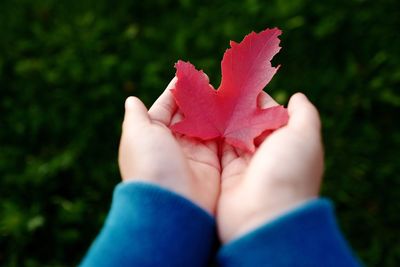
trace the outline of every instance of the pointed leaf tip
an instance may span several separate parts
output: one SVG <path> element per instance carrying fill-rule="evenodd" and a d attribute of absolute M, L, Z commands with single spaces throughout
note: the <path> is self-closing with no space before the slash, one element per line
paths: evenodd
<path fill-rule="evenodd" d="M 172 131 L 206 140 L 219 138 L 240 149 L 254 151 L 254 139 L 266 130 L 274 130 L 286 124 L 288 120 L 287 110 L 280 106 L 266 110 L 262 110 L 256 106 L 257 96 L 269 82 L 280 67 L 271 67 L 271 59 L 280 49 L 278 36 L 282 33 L 278 28 L 271 28 L 258 33 L 252 32 L 244 37 L 240 43 L 230 42 L 231 48 L 227 49 L 221 62 L 222 74 L 221 84 L 216 92 L 212 87 L 206 74 L 198 70 L 190 63 L 179 60 L 175 65 L 178 80 L 173 94 L 179 108 L 184 115 L 184 120 L 171 126 Z"/>

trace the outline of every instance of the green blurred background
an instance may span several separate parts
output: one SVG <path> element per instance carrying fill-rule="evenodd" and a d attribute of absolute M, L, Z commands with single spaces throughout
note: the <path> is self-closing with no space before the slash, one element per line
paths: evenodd
<path fill-rule="evenodd" d="M 0 266 L 70 266 L 78 263 L 101 226 L 109 206 L 113 187 L 120 180 L 116 160 L 125 97 L 136 95 L 149 106 L 162 91 L 174 75 L 173 63 L 180 59 L 189 60 L 208 74 L 215 87 L 220 82 L 220 60 L 230 40 L 240 41 L 248 32 L 276 26 L 283 30 L 281 51 L 273 63 L 283 65 L 266 90 L 284 105 L 292 93 L 303 90 L 321 111 L 326 151 L 326 171 L 323 194 L 335 201 L 341 226 L 359 257 L 369 266 L 395 266 L 400 263 L 400 188 L 399 133 L 400 97 L 400 2 L 396 0 L 330 0 L 324 1 L 296 0 L 196 1 L 192 0 L 116 1 L 54 1 L 2 0 L 0 7 Z"/>

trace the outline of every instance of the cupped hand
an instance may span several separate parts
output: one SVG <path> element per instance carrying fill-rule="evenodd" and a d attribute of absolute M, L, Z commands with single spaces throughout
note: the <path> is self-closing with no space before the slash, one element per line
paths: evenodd
<path fill-rule="evenodd" d="M 222 167 L 221 182 L 221 192 L 217 210 L 217 219 L 219 235 L 223 243 L 233 240 L 311 199 L 318 195 L 323 172 L 323 151 L 320 132 L 320 119 L 316 109 L 303 94 L 298 93 L 292 96 L 288 104 L 289 120 L 287 125 L 274 132 L 264 140 L 253 155 L 245 152 L 239 151 L 228 145 L 224 145 L 221 163 Z M 259 99 L 259 106 L 266 107 L 276 105 L 275 101 L 266 94 L 260 94 Z"/>
<path fill-rule="evenodd" d="M 142 102 L 137 97 L 129 97 L 125 104 L 125 114 L 119 151 L 119 164 L 121 176 L 124 181 L 140 181 L 155 184 L 179 194 L 192 201 L 210 213 L 214 214 L 219 193 L 220 185 L 220 165 L 217 153 L 218 149 L 216 142 L 202 142 L 198 140 L 173 134 L 169 128 L 170 124 L 180 119 L 181 115 L 177 111 L 177 107 L 170 90 L 176 82 L 176 78 L 174 78 L 163 93 L 148 111 Z"/>

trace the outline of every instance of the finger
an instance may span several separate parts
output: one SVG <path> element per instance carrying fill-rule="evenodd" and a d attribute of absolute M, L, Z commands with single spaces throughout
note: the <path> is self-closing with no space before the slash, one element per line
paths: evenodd
<path fill-rule="evenodd" d="M 263 109 L 268 108 L 270 107 L 279 105 L 273 98 L 266 93 L 267 92 L 262 91 L 258 96 L 257 100 L 258 106 L 259 107 Z"/>
<path fill-rule="evenodd" d="M 138 125 L 143 125 L 143 123 L 149 123 L 150 119 L 148 115 L 147 109 L 145 106 L 138 98 L 134 97 L 128 97 L 125 102 L 125 115 L 123 123 L 123 130 L 127 129 L 131 127 L 135 127 Z"/>
<path fill-rule="evenodd" d="M 150 108 L 148 113 L 151 119 L 151 120 L 159 122 L 167 126 L 170 124 L 171 120 L 172 117 L 177 108 L 177 106 L 171 91 L 172 87 L 173 89 L 178 78 L 174 77 L 168 85 L 167 87 L 157 100 L 154 103 L 151 108 Z"/>
<path fill-rule="evenodd" d="M 288 106 L 289 118 L 288 127 L 290 127 L 298 130 L 307 132 L 311 130 L 319 134 L 321 125 L 319 114 L 316 108 L 308 99 L 304 94 L 300 93 L 296 93 L 290 98 Z"/>
<path fill-rule="evenodd" d="M 183 120 L 184 117 L 182 113 L 178 110 L 172 117 L 170 124 L 172 125 L 179 122 Z"/>

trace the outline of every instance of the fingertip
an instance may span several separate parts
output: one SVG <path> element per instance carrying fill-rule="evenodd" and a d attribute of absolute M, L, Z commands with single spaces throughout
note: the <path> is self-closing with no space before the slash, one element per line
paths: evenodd
<path fill-rule="evenodd" d="M 178 79 L 175 75 L 174 77 L 167 86 L 166 89 L 169 90 L 174 89 L 175 86 L 177 81 L 178 81 Z"/>
<path fill-rule="evenodd" d="M 315 108 L 314 106 L 309 100 L 306 96 L 306 95 L 300 92 L 297 92 L 291 96 L 289 100 L 288 107 L 289 113 L 295 111 L 299 109 L 308 108 Z"/>
<path fill-rule="evenodd" d="M 138 97 L 134 96 L 130 96 L 126 99 L 125 104 L 125 106 L 128 108 L 134 108 L 136 107 L 145 108 L 147 109 L 144 104 Z"/>
<path fill-rule="evenodd" d="M 130 96 L 125 100 L 125 109 L 131 109 L 133 107 L 135 99 L 137 99 L 136 97 Z"/>
<path fill-rule="evenodd" d="M 289 101 L 288 107 L 289 117 L 289 125 L 300 128 L 308 128 L 312 127 L 319 131 L 321 126 L 320 120 L 319 113 L 317 109 L 310 101 L 305 94 L 299 92 L 292 95 Z"/>
<path fill-rule="evenodd" d="M 149 110 L 149 114 L 150 118 L 154 121 L 157 121 L 165 125 L 169 125 L 171 123 L 171 119 L 178 107 L 176 103 L 171 90 L 174 88 L 177 81 L 177 77 L 175 76 L 170 82 L 164 91 L 159 97 L 153 104 Z"/>
<path fill-rule="evenodd" d="M 300 92 L 297 92 L 291 96 L 289 100 L 288 108 L 290 108 L 292 106 L 296 106 L 302 103 L 304 103 L 309 102 L 308 98 L 304 94 Z"/>
<path fill-rule="evenodd" d="M 149 118 L 147 112 L 147 108 L 139 98 L 133 96 L 129 96 L 125 101 L 125 115 L 124 122 L 133 121 L 139 122 L 140 121 L 145 122 L 149 121 Z"/>

